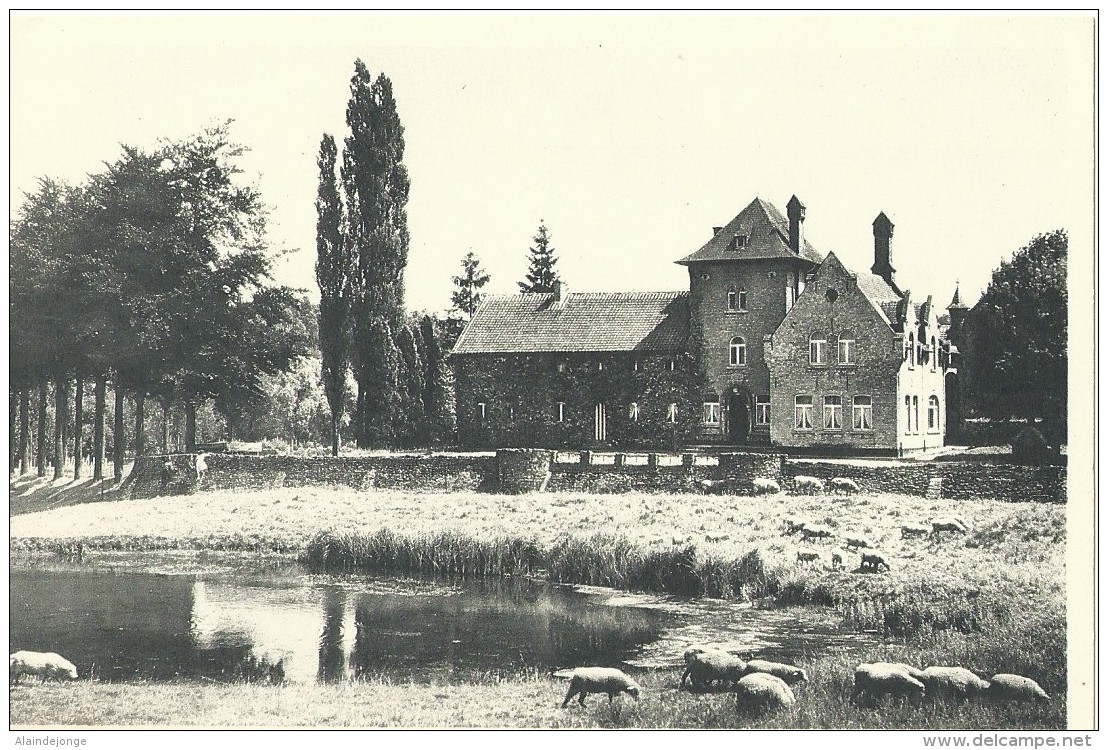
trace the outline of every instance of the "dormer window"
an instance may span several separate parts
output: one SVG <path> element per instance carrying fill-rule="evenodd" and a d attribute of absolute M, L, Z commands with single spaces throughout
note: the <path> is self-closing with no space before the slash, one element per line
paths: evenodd
<path fill-rule="evenodd" d="M 734 234 L 732 239 L 731 248 L 734 252 L 747 247 L 747 236 L 739 234 Z"/>

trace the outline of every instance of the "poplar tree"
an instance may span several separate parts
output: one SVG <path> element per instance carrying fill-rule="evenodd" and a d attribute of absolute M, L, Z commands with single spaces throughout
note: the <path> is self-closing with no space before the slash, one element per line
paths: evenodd
<path fill-rule="evenodd" d="M 521 292 L 549 293 L 554 291 L 554 284 L 561 280 L 554 267 L 558 261 L 554 254 L 554 249 L 550 243 L 549 233 L 545 223 L 540 221 L 540 225 L 536 234 L 533 238 L 534 245 L 529 250 L 529 268 L 524 282 L 518 282 Z"/>
<path fill-rule="evenodd" d="M 318 158 L 319 182 L 316 202 L 317 220 L 317 243 L 316 278 L 320 288 L 319 333 L 324 391 L 329 405 L 332 455 L 338 456 L 340 444 L 339 426 L 344 413 L 346 372 L 350 364 L 349 338 L 350 314 L 350 282 L 353 269 L 351 259 L 344 241 L 342 227 L 342 205 L 336 174 L 337 148 L 333 136 L 325 134 L 322 139 Z"/>

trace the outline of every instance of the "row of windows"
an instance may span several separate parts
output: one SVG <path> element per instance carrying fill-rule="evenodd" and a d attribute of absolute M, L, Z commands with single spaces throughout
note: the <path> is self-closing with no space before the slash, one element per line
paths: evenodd
<path fill-rule="evenodd" d="M 872 399 L 870 395 L 855 395 L 852 401 L 852 426 L 854 430 L 865 431 L 874 429 Z M 815 422 L 814 412 L 815 408 L 814 397 L 810 395 L 799 395 L 795 397 L 794 412 L 794 430 L 813 430 Z M 823 415 L 822 425 L 824 430 L 843 430 L 843 398 L 839 395 L 825 395 L 823 399 Z"/>
<path fill-rule="evenodd" d="M 770 403 L 769 394 L 755 396 L 755 425 L 769 425 L 770 419 Z M 703 406 L 703 425 L 708 426 L 719 426 L 721 421 L 721 406 L 719 401 L 704 401 Z"/>
<path fill-rule="evenodd" d="M 917 364 L 924 365 L 930 361 L 932 371 L 937 370 L 939 356 L 936 337 L 932 336 L 930 340 L 930 348 L 926 344 L 926 340 L 921 338 L 917 342 L 914 330 L 912 331 L 905 342 L 904 359 L 908 361 L 910 368 L 914 368 Z"/>
<path fill-rule="evenodd" d="M 834 338 L 835 344 L 836 360 L 838 364 L 856 364 L 856 340 L 853 333 L 844 331 Z M 818 333 L 812 333 L 809 339 L 809 363 L 813 365 L 827 365 L 831 348 L 826 334 Z"/>
<path fill-rule="evenodd" d="M 568 414 L 566 402 L 554 402 L 551 416 L 556 424 L 565 422 Z M 641 410 L 638 402 L 630 402 L 627 413 L 629 421 L 635 422 L 639 421 Z M 666 409 L 666 421 L 676 424 L 678 417 L 678 403 L 669 403 Z M 486 402 L 477 402 L 476 407 L 476 414 L 479 421 L 484 422 L 487 418 L 488 408 Z M 515 405 L 508 405 L 508 420 L 515 420 Z"/>
<path fill-rule="evenodd" d="M 919 418 L 919 401 L 918 396 L 905 396 L 904 405 L 905 403 L 906 433 L 920 433 Z M 940 407 L 937 395 L 932 395 L 928 398 L 927 411 L 927 432 L 938 432 L 940 428 Z"/>

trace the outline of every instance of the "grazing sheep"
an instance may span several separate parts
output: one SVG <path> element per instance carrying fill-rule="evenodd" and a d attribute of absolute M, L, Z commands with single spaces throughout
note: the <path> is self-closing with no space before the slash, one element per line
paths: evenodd
<path fill-rule="evenodd" d="M 887 571 L 892 569 L 882 554 L 874 552 L 872 553 L 861 553 L 860 569 L 878 571 L 883 568 Z"/>
<path fill-rule="evenodd" d="M 901 536 L 903 540 L 910 537 L 922 537 L 926 536 L 932 532 L 931 527 L 921 524 L 908 522 L 901 525 Z"/>
<path fill-rule="evenodd" d="M 727 488 L 728 484 L 728 480 L 721 480 L 701 479 L 695 483 L 703 494 L 722 494 Z"/>
<path fill-rule="evenodd" d="M 861 487 L 852 479 L 841 477 L 835 477 L 830 480 L 832 491 L 836 494 L 842 492 L 849 495 L 859 492 Z"/>
<path fill-rule="evenodd" d="M 737 710 L 770 710 L 787 708 L 795 704 L 796 699 L 790 687 L 781 679 L 771 674 L 765 673 L 754 673 L 743 677 L 736 684 Z"/>
<path fill-rule="evenodd" d="M 52 652 L 44 653 L 20 650 L 10 655 L 9 660 L 9 684 L 15 684 L 23 674 L 37 676 L 45 679 L 67 679 L 74 680 L 78 678 L 77 670 L 74 664 L 57 654 Z"/>
<path fill-rule="evenodd" d="M 872 549 L 873 546 L 866 538 L 858 536 L 851 536 L 849 535 L 844 538 L 848 549 L 851 548 L 857 549 L 866 548 Z"/>
<path fill-rule="evenodd" d="M 819 478 L 803 475 L 794 476 L 794 486 L 798 494 L 815 494 L 824 492 L 824 484 Z"/>
<path fill-rule="evenodd" d="M 791 665 L 758 659 L 748 661 L 745 674 L 749 675 L 758 673 L 772 675 L 782 680 L 789 685 L 808 680 L 806 670 Z"/>
<path fill-rule="evenodd" d="M 963 700 L 988 689 L 990 684 L 966 668 L 958 667 L 932 666 L 923 670 L 923 681 L 927 688 L 927 695 L 932 698 L 949 697 Z"/>
<path fill-rule="evenodd" d="M 955 518 L 949 517 L 936 519 L 931 521 L 932 533 L 937 536 L 942 532 L 946 531 L 965 534 L 967 533 L 967 528 L 962 522 Z"/>
<path fill-rule="evenodd" d="M 754 478 L 752 483 L 754 492 L 757 495 L 775 494 L 781 492 L 781 488 L 778 482 L 771 478 Z"/>
<path fill-rule="evenodd" d="M 562 704 L 563 708 L 567 706 L 575 695 L 579 695 L 579 703 L 584 707 L 586 696 L 591 693 L 608 693 L 610 704 L 614 699 L 615 695 L 620 693 L 625 692 L 637 701 L 640 693 L 640 686 L 622 671 L 614 668 L 596 667 L 581 667 L 573 670 L 570 676 L 570 683 L 568 692 Z"/>
<path fill-rule="evenodd" d="M 832 530 L 828 527 L 814 524 L 806 524 L 801 533 L 805 541 L 815 538 L 830 538 L 833 534 Z"/>
<path fill-rule="evenodd" d="M 857 666 L 854 675 L 854 685 L 850 700 L 852 704 L 859 705 L 863 700 L 870 704 L 879 703 L 882 697 L 896 697 L 920 698 L 926 694 L 925 683 L 902 668 L 909 666 L 892 663 L 864 663 Z"/>
<path fill-rule="evenodd" d="M 797 562 L 814 562 L 820 560 L 820 555 L 817 551 L 811 550 L 798 550 L 797 555 Z"/>
<path fill-rule="evenodd" d="M 905 663 L 897 662 L 876 662 L 872 665 L 877 667 L 897 669 L 906 673 L 910 676 L 917 680 L 922 681 L 924 676 L 924 670 L 918 668 Z"/>
<path fill-rule="evenodd" d="M 842 554 L 836 551 L 831 553 L 831 564 L 832 568 L 844 568 L 844 563 Z"/>
<path fill-rule="evenodd" d="M 703 647 L 701 648 L 691 648 L 685 652 L 686 667 L 682 675 L 680 686 L 684 686 L 686 678 L 690 680 L 693 687 L 699 689 L 710 686 L 717 681 L 732 685 L 741 678 L 748 664 L 737 656 L 713 647 Z"/>
<path fill-rule="evenodd" d="M 1048 702 L 1051 698 L 1036 681 L 1020 675 L 1001 673 L 992 676 L 985 694 L 997 700 L 1011 700 L 1023 702 Z"/>
<path fill-rule="evenodd" d="M 209 454 L 205 452 L 201 452 L 196 455 L 194 466 L 196 474 L 197 485 L 201 484 L 208 467 L 207 466 L 206 459 Z"/>

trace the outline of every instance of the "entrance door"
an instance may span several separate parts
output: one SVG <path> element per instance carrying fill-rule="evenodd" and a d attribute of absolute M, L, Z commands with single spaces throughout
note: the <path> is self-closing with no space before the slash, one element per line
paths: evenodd
<path fill-rule="evenodd" d="M 606 439 L 606 410 L 603 402 L 596 405 L 594 416 L 594 437 L 597 442 L 604 442 Z"/>
<path fill-rule="evenodd" d="M 728 432 L 730 442 L 734 444 L 745 444 L 749 436 L 751 425 L 749 396 L 744 392 L 735 392 L 730 396 L 728 411 Z"/>

